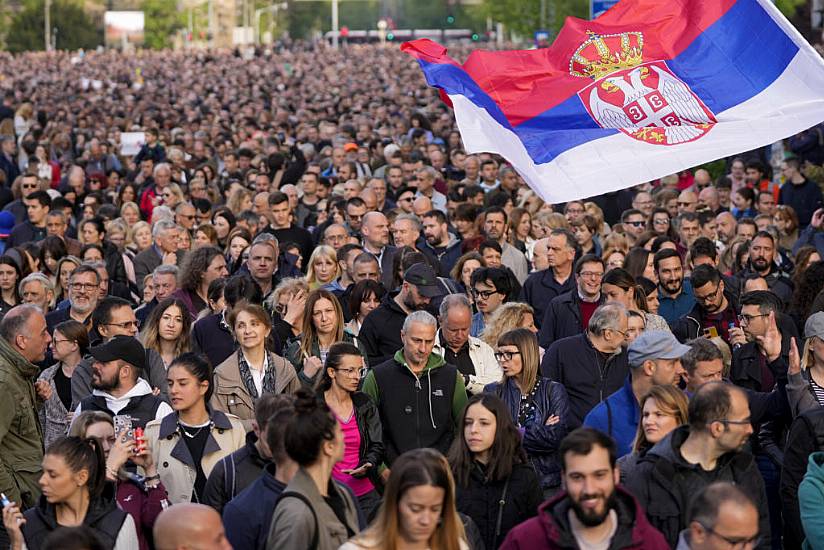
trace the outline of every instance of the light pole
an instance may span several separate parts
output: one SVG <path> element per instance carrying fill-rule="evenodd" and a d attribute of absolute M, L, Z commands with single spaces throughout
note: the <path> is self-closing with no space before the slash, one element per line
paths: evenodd
<path fill-rule="evenodd" d="M 45 49 L 47 52 L 52 50 L 51 43 L 51 33 L 50 14 L 51 0 L 45 0 L 44 5 L 44 16 L 45 22 L 44 26 L 45 34 Z"/>
<path fill-rule="evenodd" d="M 265 12 L 272 12 L 272 16 L 275 17 L 280 9 L 287 9 L 288 5 L 285 1 L 281 3 L 273 4 L 269 6 L 255 10 L 254 17 L 254 23 L 255 43 L 260 44 L 260 25 L 261 15 Z"/>

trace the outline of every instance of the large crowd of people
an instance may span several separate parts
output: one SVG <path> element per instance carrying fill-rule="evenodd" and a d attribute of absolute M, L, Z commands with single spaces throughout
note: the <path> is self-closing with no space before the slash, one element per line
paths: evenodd
<path fill-rule="evenodd" d="M 824 127 L 818 126 L 766 148 L 739 154 L 707 169 L 699 167 L 623 190 L 562 204 L 546 204 L 504 160 L 492 154 L 467 154 L 449 107 L 425 84 L 415 61 L 393 48 L 355 44 L 339 50 L 298 41 L 286 47 L 253 52 L 0 53 L 0 488 L 3 498 L 2 548 L 23 549 L 429 549 L 436 550 L 821 548 L 824 530 L 824 204 L 816 176 L 824 162 Z M 137 152 L 127 152 L 126 133 L 143 136 Z"/>

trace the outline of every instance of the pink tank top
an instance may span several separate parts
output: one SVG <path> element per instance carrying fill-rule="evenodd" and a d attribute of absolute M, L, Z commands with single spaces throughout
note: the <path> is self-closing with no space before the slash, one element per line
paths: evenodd
<path fill-rule="evenodd" d="M 333 478 L 347 485 L 353 492 L 358 497 L 365 495 L 374 489 L 373 485 L 367 477 L 357 478 L 342 472 L 345 470 L 355 469 L 359 463 L 359 450 L 361 442 L 361 436 L 359 432 L 354 410 L 349 419 L 345 420 L 336 414 L 335 416 L 343 432 L 345 447 L 343 460 L 337 463 L 333 468 L 332 474 Z M 375 468 L 379 465 L 373 465 Z"/>

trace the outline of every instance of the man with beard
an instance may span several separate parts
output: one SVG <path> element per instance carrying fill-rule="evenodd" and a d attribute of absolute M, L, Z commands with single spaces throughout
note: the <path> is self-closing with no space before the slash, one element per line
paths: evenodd
<path fill-rule="evenodd" d="M 633 548 L 647 550 L 663 550 L 669 548 L 662 534 L 649 523 L 641 507 L 631 493 L 619 486 L 619 470 L 616 465 L 616 451 L 614 442 L 606 435 L 592 428 L 579 428 L 567 435 L 560 444 L 559 453 L 562 462 L 564 490 L 538 508 L 537 516 L 522 523 L 511 530 L 501 546 L 501 550 L 534 550 L 572 548 Z"/>
<path fill-rule="evenodd" d="M 790 278 L 776 265 L 776 249 L 775 240 L 771 233 L 764 231 L 757 233 L 750 243 L 749 254 L 749 265 L 742 275 L 745 278 L 752 275 L 757 275 L 765 279 L 771 291 L 777 295 L 785 306 L 791 302 L 794 286 Z"/>
<path fill-rule="evenodd" d="M 442 356 L 432 353 L 436 339 L 437 323 L 436 318 L 426 311 L 415 311 L 405 316 L 400 333 L 402 344 L 391 358 L 373 367 L 363 382 L 363 392 L 370 396 L 377 405 L 380 417 L 386 454 L 386 464 L 391 467 L 392 462 L 406 451 L 422 447 L 431 447 L 446 455 L 456 432 L 455 427 L 467 400 L 464 378 L 455 366 L 446 363 Z M 384 480 L 388 479 L 389 472 L 387 467 L 381 474 Z M 423 399 L 421 391 L 423 386 L 428 397 Z"/>
<path fill-rule="evenodd" d="M 520 285 L 523 284 L 528 275 L 528 266 L 526 258 L 522 252 L 510 244 L 506 240 L 508 216 L 502 207 L 493 206 L 486 209 L 484 223 L 484 232 L 488 239 L 498 242 L 502 248 L 502 263 L 513 271 Z"/>
<path fill-rule="evenodd" d="M 425 239 L 422 248 L 427 250 L 437 259 L 440 270 L 440 276 L 447 277 L 462 254 L 462 241 L 448 230 L 447 218 L 445 214 L 439 210 L 432 210 L 423 215 L 423 228 Z"/>
<path fill-rule="evenodd" d="M 137 339 L 131 336 L 116 336 L 110 340 L 89 350 L 94 359 L 91 382 L 93 390 L 92 394 L 82 400 L 75 411 L 75 417 L 82 411 L 101 411 L 113 416 L 129 416 L 133 428 L 145 428 L 146 424 L 152 420 L 159 420 L 173 412 L 169 405 L 153 394 L 152 388 L 146 380 L 141 377 L 146 365 L 146 351 Z"/>
<path fill-rule="evenodd" d="M 69 307 L 52 311 L 45 316 L 51 334 L 55 326 L 69 319 L 77 321 L 89 327 L 88 321 L 92 312 L 96 307 L 100 296 L 99 292 L 100 278 L 98 273 L 93 267 L 86 265 L 80 265 L 72 272 L 69 279 L 68 290 Z"/>
<path fill-rule="evenodd" d="M 366 316 L 359 332 L 359 340 L 367 353 L 369 364 L 373 366 L 391 359 L 402 346 L 401 329 L 407 316 L 414 311 L 427 310 L 432 299 L 442 294 L 441 286 L 433 269 L 428 264 L 418 263 L 409 267 L 405 273 L 400 290 L 387 294 L 380 306 Z"/>
<path fill-rule="evenodd" d="M 706 264 L 696 266 L 691 274 L 690 279 L 696 304 L 689 313 L 683 316 L 671 325 L 673 333 L 682 343 L 703 336 L 710 338 L 720 336 L 725 342 L 730 343 L 729 328 L 735 326 L 739 310 L 733 294 L 728 291 L 720 273 L 714 266 Z"/>
<path fill-rule="evenodd" d="M 676 250 L 668 249 L 662 249 L 654 256 L 654 265 L 659 281 L 659 307 L 658 312 L 670 325 L 674 324 L 677 320 L 691 311 L 695 304 L 695 300 L 690 282 L 684 280 L 684 271 L 681 257 Z"/>
<path fill-rule="evenodd" d="M 689 424 L 677 428 L 660 441 L 641 458 L 635 468 L 627 472 L 626 486 L 637 498 L 652 524 L 663 533 L 671 547 L 675 547 L 681 531 L 686 528 L 688 496 L 698 494 L 711 483 L 718 481 L 732 481 L 758 504 L 760 533 L 769 548 L 770 528 L 764 482 L 752 455 L 742 449 L 753 432 L 747 396 L 740 388 L 725 382 L 707 382 L 692 395 L 689 405 Z"/>

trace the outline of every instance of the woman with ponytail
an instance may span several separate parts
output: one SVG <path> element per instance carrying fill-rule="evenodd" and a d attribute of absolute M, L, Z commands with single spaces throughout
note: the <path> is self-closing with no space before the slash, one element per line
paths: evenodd
<path fill-rule="evenodd" d="M 603 277 L 601 290 L 607 302 L 619 303 L 629 310 L 641 313 L 645 319 L 645 330 L 663 330 L 670 331 L 669 326 L 664 318 L 654 313 L 650 313 L 647 304 L 646 292 L 626 269 L 620 268 L 612 268 Z"/>
<path fill-rule="evenodd" d="M 21 514 L 17 503 L 6 505 L 3 511 L 3 521 L 11 542 L 10 549 L 15 550 L 48 550 L 45 542 L 50 533 L 60 527 L 73 527 L 84 525 L 93 529 L 106 547 L 116 550 L 138 550 L 138 539 L 133 519 L 116 505 L 115 498 L 115 485 L 106 481 L 104 451 L 98 439 L 82 439 L 78 437 L 65 437 L 55 441 L 47 450 L 42 463 L 43 473 L 39 481 L 42 494 L 37 505 Z"/>
<path fill-rule="evenodd" d="M 345 445 L 343 431 L 330 408 L 313 393 L 305 389 L 296 391 L 295 413 L 285 426 L 284 445 L 287 453 L 300 467 L 280 497 L 273 515 L 266 548 L 287 548 L 291 550 L 336 550 L 360 530 L 358 507 L 351 491 L 344 485 L 332 478 L 333 467 L 344 458 Z"/>

